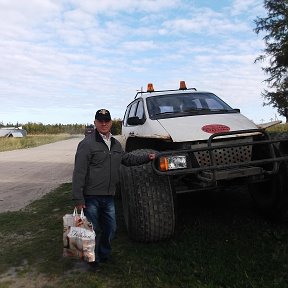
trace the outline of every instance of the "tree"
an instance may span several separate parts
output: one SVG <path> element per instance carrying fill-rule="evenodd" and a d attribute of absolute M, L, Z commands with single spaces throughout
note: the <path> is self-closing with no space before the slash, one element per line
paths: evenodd
<path fill-rule="evenodd" d="M 279 114 L 286 117 L 286 121 L 288 124 L 288 114 L 285 115 L 285 107 L 288 107 L 288 0 L 264 0 L 264 7 L 267 11 L 267 17 L 263 18 L 257 17 L 255 21 L 256 25 L 255 31 L 258 35 L 261 31 L 266 32 L 266 34 L 263 39 L 265 42 L 266 47 L 263 54 L 256 58 L 254 62 L 269 60 L 269 66 L 262 68 L 265 73 L 269 75 L 269 77 L 265 81 L 270 89 L 270 91 L 266 90 L 262 93 L 264 100 L 264 105 L 272 105 L 272 107 L 277 108 Z"/>

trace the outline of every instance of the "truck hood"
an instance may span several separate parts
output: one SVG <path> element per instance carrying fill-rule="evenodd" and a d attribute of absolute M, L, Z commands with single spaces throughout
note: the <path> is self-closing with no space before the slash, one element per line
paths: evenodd
<path fill-rule="evenodd" d="M 224 114 L 202 115 L 183 117 L 160 119 L 158 120 L 161 125 L 167 132 L 170 136 L 174 142 L 192 141 L 199 140 L 206 140 L 213 134 L 219 132 L 223 132 L 252 129 L 256 129 L 258 128 L 256 124 L 241 114 L 237 113 L 230 114 Z"/>

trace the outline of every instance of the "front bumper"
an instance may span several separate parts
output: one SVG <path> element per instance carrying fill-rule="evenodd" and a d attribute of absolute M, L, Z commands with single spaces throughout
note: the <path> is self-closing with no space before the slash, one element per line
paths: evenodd
<path fill-rule="evenodd" d="M 288 139 L 271 139 L 268 133 L 261 129 L 251 129 L 247 130 L 217 133 L 210 136 L 205 146 L 194 148 L 192 144 L 191 149 L 186 149 L 171 151 L 159 152 L 157 159 L 167 156 L 182 155 L 186 155 L 188 164 L 186 168 L 164 171 L 160 171 L 159 166 L 159 160 L 154 161 L 152 165 L 155 172 L 159 175 L 175 175 L 196 174 L 199 179 L 207 182 L 211 182 L 220 180 L 254 176 L 259 175 L 272 175 L 277 173 L 279 168 L 279 163 L 283 161 L 288 161 L 288 155 L 276 155 L 273 144 L 284 141 L 288 143 Z M 252 149 L 256 149 L 259 145 L 265 146 L 265 155 L 261 158 L 253 159 L 252 154 Z M 206 153 L 209 161 L 199 161 L 195 155 L 198 155 Z M 236 149 L 238 155 L 231 157 Z M 226 159 L 225 161 L 219 161 L 219 157 Z M 238 154 L 244 151 L 245 156 Z M 257 135 L 258 141 L 253 140 Z"/>

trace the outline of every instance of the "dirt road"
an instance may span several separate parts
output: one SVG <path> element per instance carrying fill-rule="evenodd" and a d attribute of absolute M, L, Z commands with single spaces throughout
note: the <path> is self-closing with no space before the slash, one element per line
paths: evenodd
<path fill-rule="evenodd" d="M 40 198 L 45 194 L 56 188 L 62 183 L 71 182 L 75 154 L 77 146 L 83 137 L 79 137 L 33 148 L 4 152 L 0 152 L 0 213 L 8 211 L 15 211 L 21 209 L 34 200 Z"/>

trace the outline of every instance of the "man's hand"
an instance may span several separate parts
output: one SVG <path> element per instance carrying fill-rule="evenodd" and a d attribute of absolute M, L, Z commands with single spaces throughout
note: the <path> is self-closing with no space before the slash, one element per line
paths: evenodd
<path fill-rule="evenodd" d="M 155 153 L 151 153 L 150 152 L 149 157 L 150 160 L 154 160 L 156 158 L 156 154 Z"/>
<path fill-rule="evenodd" d="M 75 206 L 77 210 L 77 211 L 82 209 L 86 208 L 85 204 L 80 204 Z"/>

